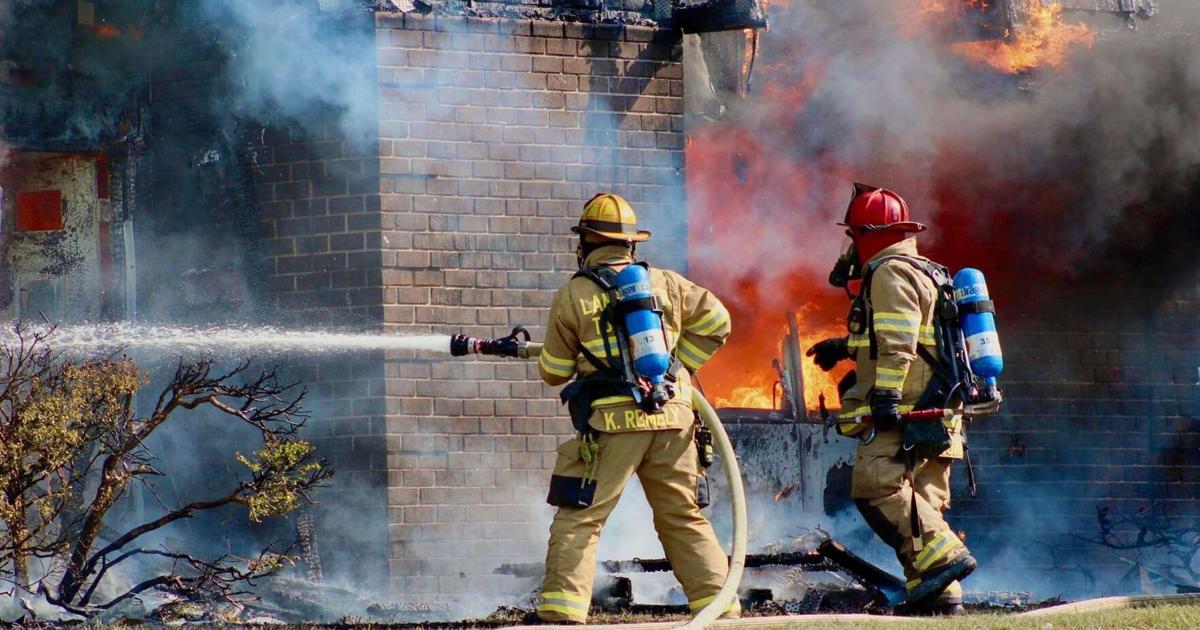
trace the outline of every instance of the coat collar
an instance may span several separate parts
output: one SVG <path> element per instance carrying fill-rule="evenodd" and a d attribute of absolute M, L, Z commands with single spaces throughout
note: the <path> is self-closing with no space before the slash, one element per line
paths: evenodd
<path fill-rule="evenodd" d="M 631 264 L 633 260 L 626 246 L 622 245 L 608 245 L 600 247 L 591 252 L 584 260 L 584 267 L 587 268 L 604 265 L 609 266 L 627 264 Z"/>

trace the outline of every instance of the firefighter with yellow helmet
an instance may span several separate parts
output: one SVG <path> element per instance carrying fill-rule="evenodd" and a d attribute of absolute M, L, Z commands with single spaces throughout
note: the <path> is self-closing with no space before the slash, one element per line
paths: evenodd
<path fill-rule="evenodd" d="M 558 507 L 551 526 L 545 578 L 534 621 L 550 623 L 583 623 L 587 619 L 592 593 L 596 548 L 601 530 L 631 476 L 637 474 L 654 514 L 654 525 L 667 556 L 694 612 L 706 606 L 720 590 L 726 576 L 727 560 L 711 526 L 698 505 L 697 490 L 702 471 L 696 424 L 690 401 L 691 377 L 725 342 L 731 330 L 729 312 L 713 294 L 672 271 L 645 266 L 672 360 L 667 375 L 669 399 L 653 407 L 635 399 L 638 383 L 630 383 L 620 369 L 622 347 L 613 323 L 614 275 L 635 263 L 635 244 L 649 240 L 651 233 L 638 228 L 634 210 L 621 196 L 605 193 L 588 200 L 578 225 L 571 230 L 580 236 L 577 252 L 580 270 L 554 297 L 538 365 L 542 379 L 553 386 L 573 381 L 563 391 L 577 434 L 559 447 L 547 502 Z M 726 614 L 739 613 L 736 603 Z"/>
<path fill-rule="evenodd" d="M 821 341 L 807 352 L 822 369 L 829 370 L 842 359 L 853 359 L 857 367 L 843 394 L 840 433 L 861 437 L 852 476 L 852 497 L 867 523 L 882 540 L 894 548 L 908 580 L 907 610 L 914 613 L 947 614 L 962 612 L 960 581 L 974 570 L 976 561 L 942 516 L 950 505 L 950 473 L 952 462 L 964 456 L 961 418 L 944 421 L 901 421 L 904 412 L 942 406 L 954 388 L 942 375 L 934 331 L 939 286 L 949 277 L 945 268 L 919 255 L 914 236 L 926 226 L 910 221 L 907 204 L 893 191 L 857 183 L 844 221 L 849 239 L 829 280 L 836 286 L 846 287 L 851 279 L 863 283 L 848 316 L 849 336 Z M 869 414 L 871 425 L 851 422 Z"/>

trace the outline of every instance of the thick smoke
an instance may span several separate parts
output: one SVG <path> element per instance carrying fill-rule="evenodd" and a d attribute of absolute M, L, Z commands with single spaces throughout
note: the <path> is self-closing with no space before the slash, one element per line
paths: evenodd
<path fill-rule="evenodd" d="M 932 228 L 919 238 L 923 251 L 954 268 L 977 266 L 987 274 L 1010 342 L 1010 410 L 1018 417 L 989 419 L 989 431 L 1009 431 L 1027 421 L 1052 432 L 1029 438 L 1040 449 L 1073 447 L 1060 418 L 1028 415 L 1055 409 L 1043 399 L 1061 397 L 1103 416 L 1101 398 L 1154 397 L 1153 381 L 1145 392 L 1141 355 L 1167 350 L 1148 337 L 1120 350 L 1122 394 L 1064 385 L 1098 379 L 1060 338 L 1036 348 L 1017 314 L 1033 316 L 1038 334 L 1062 329 L 1097 336 L 1096 347 L 1114 347 L 1101 331 L 1128 330 L 1120 317 L 1147 317 L 1155 303 L 1195 277 L 1192 256 L 1200 231 L 1194 215 L 1200 184 L 1200 40 L 1183 34 L 1200 26 L 1200 6 L 1182 1 L 1160 3 L 1160 14 L 1130 31 L 1114 16 L 1087 17 L 1097 35 L 1092 45 L 1078 44 L 1063 64 L 1016 75 L 1003 74 L 968 57 L 921 17 L 916 0 L 823 2 L 812 0 L 771 7 L 772 30 L 762 35 L 751 94 L 729 102 L 724 121 L 693 125 L 688 157 L 691 276 L 726 298 L 734 315 L 734 338 L 703 376 L 710 385 L 722 356 L 739 356 L 738 374 L 776 355 L 783 310 L 809 308 L 816 326 L 838 323 L 846 299 L 824 284 L 842 236 L 838 226 L 855 180 L 892 188 L 907 199 L 915 217 Z M 1050 454 L 1033 467 L 1018 497 L 996 482 L 1009 473 L 987 464 L 1014 463 L 984 437 L 980 445 L 1000 451 L 999 460 L 983 462 L 980 508 L 990 525 L 967 532 L 984 566 L 967 588 L 1032 590 L 1039 595 L 1081 595 L 1098 586 L 1082 569 L 1090 559 L 1075 535 L 1090 532 L 1096 519 L 1074 520 L 1104 500 L 1071 495 L 1098 480 L 1080 477 L 1074 486 L 1062 485 L 1060 466 L 1072 456 Z M 967 502 L 959 469 L 951 523 Z M 777 509 L 780 521 L 813 522 L 814 516 Z M 1038 581 L 1026 569 L 1055 562 Z M 1134 417 L 1159 413 L 1141 402 Z M 1063 313 L 1087 313 L 1064 324 Z M 1162 366 L 1147 358 L 1157 380 Z M 1068 22 L 1084 14 L 1066 13 Z"/>
<path fill-rule="evenodd" d="M 728 168 L 730 176 L 740 169 L 757 187 L 753 222 L 776 225 L 775 246 L 740 252 L 745 270 L 778 278 L 787 268 L 826 268 L 836 252 L 838 229 L 832 225 L 844 209 L 852 180 L 892 187 L 906 197 L 918 219 L 931 223 L 936 249 L 954 262 L 966 262 L 980 245 L 996 257 L 990 265 L 1001 274 L 1025 266 L 1069 276 L 1104 267 L 1114 254 L 1142 260 L 1141 272 L 1175 275 L 1178 259 L 1166 246 L 1194 233 L 1190 199 L 1200 161 L 1200 46 L 1194 38 L 1155 36 L 1150 32 L 1103 32 L 1092 49 L 1079 46 L 1065 65 L 1019 77 L 1001 75 L 963 57 L 921 24 L 915 1 L 852 0 L 847 2 L 795 2 L 773 10 L 773 29 L 763 37 L 754 93 L 734 113 L 735 125 L 750 132 L 754 144 L 741 150 L 749 165 Z M 1190 3 L 1174 2 L 1161 7 L 1164 21 L 1200 11 Z M 699 215 L 717 211 L 713 192 L 701 191 Z M 692 251 L 702 264 L 708 250 Z"/>
<path fill-rule="evenodd" d="M 327 118 L 315 115 L 331 109 L 329 119 L 341 123 L 347 140 L 362 142 L 373 141 L 377 118 L 374 52 L 374 29 L 367 26 L 371 16 L 365 3 L 352 0 L 345 2 L 247 2 L 236 0 L 205 0 L 197 7 L 201 15 L 223 25 L 223 36 L 230 39 L 230 70 L 236 90 L 230 97 L 234 105 L 267 122 L 291 119 L 309 124 Z"/>

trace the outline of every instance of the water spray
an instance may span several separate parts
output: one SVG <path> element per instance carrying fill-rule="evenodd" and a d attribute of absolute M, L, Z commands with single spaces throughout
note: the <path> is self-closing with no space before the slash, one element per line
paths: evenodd
<path fill-rule="evenodd" d="M 731 500 L 733 539 L 729 566 L 724 584 L 712 601 L 702 609 L 687 623 L 682 626 L 685 630 L 701 630 L 721 616 L 737 598 L 741 578 L 744 571 L 747 545 L 747 512 L 745 495 L 739 466 L 733 446 L 716 412 L 696 387 L 692 389 L 692 404 L 706 427 L 711 431 L 715 444 L 724 464 Z M 475 354 L 527 359 L 538 358 L 542 349 L 542 344 L 530 341 L 530 335 L 524 327 L 517 326 L 509 336 L 493 339 L 482 339 L 461 335 L 453 335 L 450 340 L 450 351 L 453 356 L 463 356 Z"/>
<path fill-rule="evenodd" d="M 32 326 L 37 332 L 53 332 L 49 340 L 54 350 L 70 356 L 95 354 L 115 351 L 136 354 L 159 354 L 199 353 L 211 356 L 258 354 L 313 354 L 334 352 L 407 351 L 445 353 L 450 335 L 381 334 L 377 332 L 357 332 L 315 329 L 291 329 L 268 326 L 203 326 L 159 325 L 122 322 L 117 323 Z M 13 328 L 0 326 L 0 343 L 17 342 L 17 336 Z"/>

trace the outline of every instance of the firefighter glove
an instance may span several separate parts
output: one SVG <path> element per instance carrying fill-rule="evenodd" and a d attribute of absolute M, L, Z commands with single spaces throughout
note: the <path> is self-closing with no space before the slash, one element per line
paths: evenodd
<path fill-rule="evenodd" d="M 874 389 L 871 394 L 870 405 L 872 421 L 877 430 L 883 431 L 892 429 L 899 425 L 900 421 L 899 406 L 901 399 L 901 391 L 892 389 Z"/>
<path fill-rule="evenodd" d="M 841 337 L 827 339 L 817 343 L 808 349 L 806 355 L 814 358 L 814 363 L 826 372 L 832 370 L 838 362 L 850 358 L 849 346 L 847 337 Z"/>

